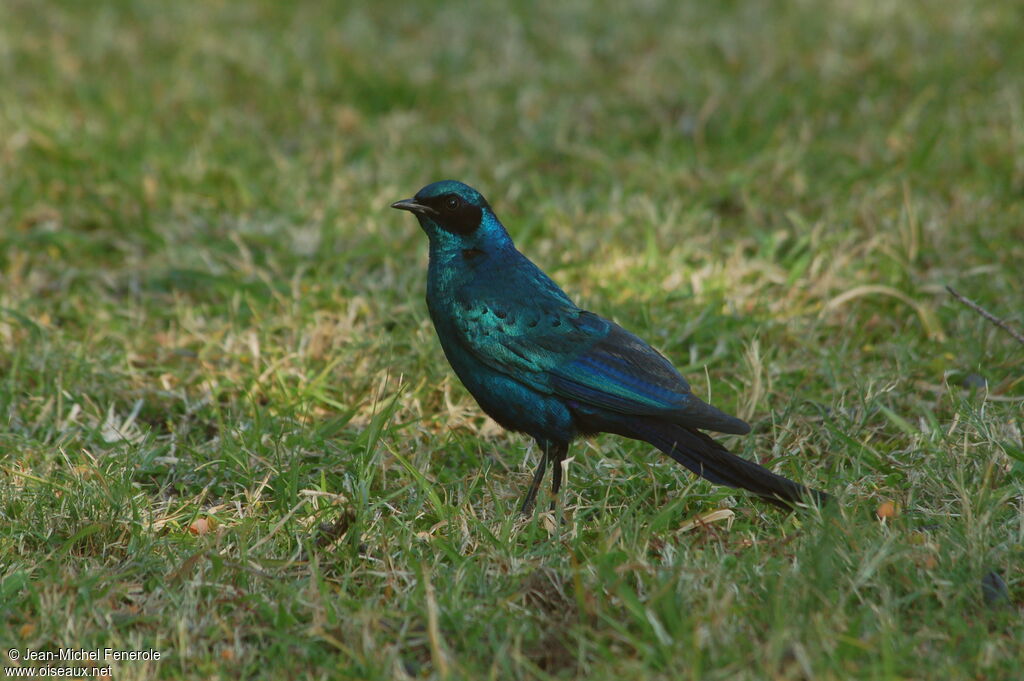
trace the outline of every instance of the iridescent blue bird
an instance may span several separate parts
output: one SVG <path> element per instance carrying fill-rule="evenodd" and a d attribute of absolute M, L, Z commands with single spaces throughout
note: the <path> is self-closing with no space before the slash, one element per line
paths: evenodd
<path fill-rule="evenodd" d="M 701 430 L 744 435 L 750 430 L 748 424 L 700 400 L 669 361 L 644 341 L 613 322 L 578 307 L 544 272 L 517 250 L 487 201 L 479 192 L 460 182 L 447 180 L 425 186 L 411 199 L 395 202 L 391 207 L 412 212 L 430 240 L 426 302 L 442 347 L 454 371 L 485 412 L 505 428 L 533 436 L 543 454 L 521 508 L 525 514 L 531 510 L 549 462 L 553 464 L 552 494 L 557 497 L 561 484 L 563 460 L 572 441 L 580 435 L 608 432 L 650 443 L 698 475 L 718 484 L 745 489 L 778 506 L 790 509 L 795 502 L 822 503 L 828 497 L 729 452 Z"/>

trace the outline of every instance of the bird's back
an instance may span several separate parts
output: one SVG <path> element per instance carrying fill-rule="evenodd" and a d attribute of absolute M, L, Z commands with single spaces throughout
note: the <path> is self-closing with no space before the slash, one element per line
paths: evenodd
<path fill-rule="evenodd" d="M 554 281 L 515 248 L 510 245 L 494 252 L 459 253 L 432 253 L 428 270 L 427 303 L 433 320 L 449 323 L 478 319 L 483 315 L 494 315 L 508 333 L 527 333 L 537 325 L 530 326 L 528 322 L 546 311 L 557 310 L 578 310 L 574 303 Z M 524 327 L 520 330 L 516 324 L 523 320 Z"/>

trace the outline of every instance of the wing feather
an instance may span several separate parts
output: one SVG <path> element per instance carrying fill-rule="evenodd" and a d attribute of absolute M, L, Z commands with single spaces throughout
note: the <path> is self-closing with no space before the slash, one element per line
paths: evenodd
<path fill-rule="evenodd" d="M 612 322 L 559 300 L 535 301 L 528 307 L 518 307 L 476 296 L 457 325 L 462 344 L 486 365 L 545 394 L 554 394 L 590 409 L 604 409 L 619 413 L 660 417 L 688 426 L 732 433 L 749 432 L 747 424 L 703 402 L 692 393 L 689 385 L 667 359 L 638 337 Z"/>

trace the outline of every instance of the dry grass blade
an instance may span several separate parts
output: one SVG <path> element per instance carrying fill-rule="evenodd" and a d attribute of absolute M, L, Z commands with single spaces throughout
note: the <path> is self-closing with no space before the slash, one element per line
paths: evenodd
<path fill-rule="evenodd" d="M 443 680 L 449 678 L 450 670 L 448 659 L 438 621 L 438 611 L 434 587 L 431 578 L 429 568 L 424 564 L 422 571 L 424 581 L 426 604 L 428 619 L 428 634 L 432 656 L 439 676 Z"/>
<path fill-rule="evenodd" d="M 713 511 L 695 516 L 687 520 L 679 526 L 676 533 L 684 533 L 700 527 L 705 527 L 713 523 L 725 521 L 727 524 L 727 528 L 731 526 L 736 513 L 730 509 L 718 509 Z"/>
<path fill-rule="evenodd" d="M 934 340 L 941 341 L 945 339 L 945 335 L 939 322 L 932 311 L 926 306 L 903 292 L 889 286 L 872 284 L 859 286 L 850 289 L 828 301 L 822 310 L 822 314 L 835 310 L 851 300 L 870 295 L 885 295 L 901 301 L 913 309 L 916 313 L 927 335 Z"/>

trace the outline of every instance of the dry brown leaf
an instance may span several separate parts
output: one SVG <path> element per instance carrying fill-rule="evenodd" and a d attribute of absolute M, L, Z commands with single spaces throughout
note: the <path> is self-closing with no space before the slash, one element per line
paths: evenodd
<path fill-rule="evenodd" d="M 876 515 L 878 519 L 884 521 L 888 519 L 895 518 L 898 514 L 898 510 L 895 504 L 891 501 L 888 500 L 881 503 L 876 510 Z"/>
<path fill-rule="evenodd" d="M 193 521 L 189 526 L 189 530 L 193 535 L 202 536 L 215 530 L 217 526 L 217 520 L 213 517 L 201 517 Z"/>

